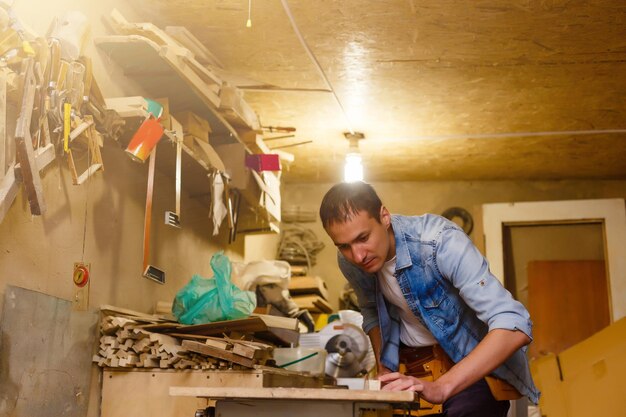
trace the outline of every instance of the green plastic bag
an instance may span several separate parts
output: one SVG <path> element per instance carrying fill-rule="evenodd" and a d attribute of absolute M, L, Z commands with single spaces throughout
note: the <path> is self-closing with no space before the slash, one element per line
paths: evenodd
<path fill-rule="evenodd" d="M 180 323 L 191 325 L 226 320 L 244 318 L 249 316 L 256 306 L 256 296 L 253 292 L 241 290 L 231 282 L 231 263 L 221 250 L 211 258 L 210 264 L 214 274 L 213 278 L 204 278 L 198 275 L 194 275 L 188 284 L 183 287 L 176 295 L 173 303 L 172 312 Z"/>

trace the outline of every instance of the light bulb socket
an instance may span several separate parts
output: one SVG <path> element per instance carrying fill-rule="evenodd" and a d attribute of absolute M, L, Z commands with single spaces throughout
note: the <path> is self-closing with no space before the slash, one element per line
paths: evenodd
<path fill-rule="evenodd" d="M 356 153 L 360 152 L 359 151 L 359 141 L 365 138 L 364 134 L 360 132 L 343 132 L 344 136 L 349 142 L 349 152 Z"/>

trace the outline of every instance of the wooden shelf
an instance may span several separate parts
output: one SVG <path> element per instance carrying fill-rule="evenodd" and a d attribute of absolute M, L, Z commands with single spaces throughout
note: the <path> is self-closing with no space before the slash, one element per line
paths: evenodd
<path fill-rule="evenodd" d="M 231 143 L 238 141 L 245 145 L 238 133 L 217 111 L 216 105 L 219 101 L 218 93 L 219 87 L 207 85 L 185 62 L 185 58 L 168 51 L 168 47 L 162 47 L 149 39 L 138 35 L 131 35 L 123 36 L 117 35 L 96 38 L 94 42 L 103 52 L 121 67 L 125 75 L 135 81 L 154 98 L 167 97 L 171 108 L 177 112 L 184 111 L 191 111 L 208 120 L 212 130 L 212 138 L 221 143 Z M 141 95 L 142 91 L 128 93 Z"/>

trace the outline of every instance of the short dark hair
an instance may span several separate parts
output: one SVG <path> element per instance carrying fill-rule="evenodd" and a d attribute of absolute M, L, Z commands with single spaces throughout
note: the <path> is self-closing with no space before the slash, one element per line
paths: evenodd
<path fill-rule="evenodd" d="M 367 212 L 370 216 L 380 223 L 380 211 L 382 206 L 382 202 L 374 189 L 370 184 L 360 181 L 354 182 L 344 182 L 334 185 L 325 195 L 322 201 L 319 212 L 323 227 L 327 228 L 334 222 L 342 223 L 348 220 L 354 215 L 363 210 Z"/>

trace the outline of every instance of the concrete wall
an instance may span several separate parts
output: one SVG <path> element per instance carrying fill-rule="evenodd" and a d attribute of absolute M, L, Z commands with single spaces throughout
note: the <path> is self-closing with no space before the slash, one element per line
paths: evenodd
<path fill-rule="evenodd" d="M 543 181 L 529 182 L 499 181 L 445 182 L 397 182 L 373 183 L 385 205 L 394 213 L 409 215 L 428 213 L 440 214 L 449 207 L 456 206 L 464 208 L 470 212 L 475 222 L 474 230 L 470 236 L 481 251 L 484 246 L 481 221 L 481 205 L 486 203 L 607 198 L 626 198 L 626 181 Z M 319 255 L 313 273 L 326 279 L 331 295 L 331 304 L 337 308 L 340 291 L 346 282 L 336 264 L 336 249 L 324 231 L 318 219 L 313 223 L 302 224 L 313 230 L 317 236 L 326 246 Z M 283 191 L 283 207 L 300 206 L 302 211 L 318 210 L 320 201 L 332 184 L 286 184 Z M 578 244 L 572 240 L 571 245 Z"/>

